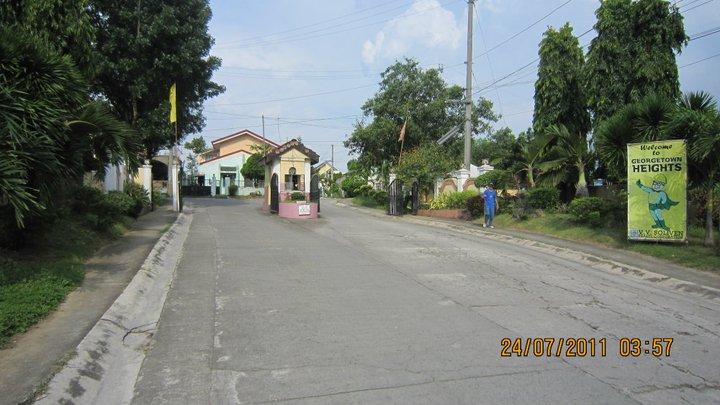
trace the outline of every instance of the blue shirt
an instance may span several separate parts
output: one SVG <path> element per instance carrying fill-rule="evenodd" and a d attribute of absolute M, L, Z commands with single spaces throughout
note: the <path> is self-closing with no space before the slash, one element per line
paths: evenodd
<path fill-rule="evenodd" d="M 494 209 L 496 205 L 497 194 L 496 190 L 487 188 L 484 192 L 483 194 L 485 205 L 485 207 L 493 208 Z"/>

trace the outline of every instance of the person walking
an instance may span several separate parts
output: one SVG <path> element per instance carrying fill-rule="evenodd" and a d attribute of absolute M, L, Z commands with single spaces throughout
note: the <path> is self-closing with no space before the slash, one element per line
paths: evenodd
<path fill-rule="evenodd" d="M 497 193 L 494 188 L 494 184 L 490 183 L 487 187 L 483 193 L 484 203 L 484 222 L 483 227 L 494 228 L 493 224 L 493 220 L 496 212 L 499 208 L 499 203 L 497 197 Z"/>

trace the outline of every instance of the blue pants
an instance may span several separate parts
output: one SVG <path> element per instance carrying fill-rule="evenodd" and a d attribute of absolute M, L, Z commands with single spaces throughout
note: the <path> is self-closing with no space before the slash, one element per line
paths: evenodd
<path fill-rule="evenodd" d="M 484 215 L 484 219 L 486 226 L 492 226 L 492 222 L 494 218 L 495 214 L 495 206 L 485 206 Z"/>

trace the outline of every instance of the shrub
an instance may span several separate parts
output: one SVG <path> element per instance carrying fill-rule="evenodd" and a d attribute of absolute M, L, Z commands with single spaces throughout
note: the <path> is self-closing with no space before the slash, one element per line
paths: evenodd
<path fill-rule="evenodd" d="M 378 205 L 384 205 L 388 203 L 388 195 L 387 191 L 381 190 L 376 190 L 371 197 L 375 202 Z"/>
<path fill-rule="evenodd" d="M 357 190 L 363 186 L 367 184 L 367 180 L 362 177 L 358 175 L 349 175 L 344 178 L 341 183 L 341 188 L 345 193 L 345 197 L 351 198 L 358 195 Z"/>
<path fill-rule="evenodd" d="M 336 185 L 338 184 L 333 183 L 328 189 L 326 194 L 330 197 L 336 198 L 341 197 L 341 191 L 340 186 Z"/>
<path fill-rule="evenodd" d="M 154 205 L 157 206 L 162 206 L 168 203 L 169 201 L 169 195 L 165 193 L 155 190 L 153 190 L 152 195 L 152 200 Z M 201 187 L 199 186 L 190 186 L 193 187 Z"/>
<path fill-rule="evenodd" d="M 607 201 L 597 197 L 583 197 L 574 199 L 570 204 L 568 208 L 568 212 L 570 215 L 573 222 L 587 224 L 594 227 L 601 226 L 607 214 L 611 208 Z"/>
<path fill-rule="evenodd" d="M 467 200 L 472 197 L 478 194 L 475 191 L 469 190 L 461 192 L 454 192 L 442 193 L 431 201 L 430 205 L 430 209 L 436 210 L 443 209 L 465 209 L 467 205 Z"/>
<path fill-rule="evenodd" d="M 303 192 L 295 191 L 289 195 L 289 200 L 292 201 L 305 201 L 305 195 Z"/>
<path fill-rule="evenodd" d="M 228 188 L 228 192 L 230 196 L 236 196 L 238 192 L 238 186 L 235 184 L 230 184 Z"/>
<path fill-rule="evenodd" d="M 528 191 L 524 199 L 528 208 L 539 209 L 552 209 L 557 207 L 560 202 L 560 191 L 554 188 L 535 188 Z"/>
<path fill-rule="evenodd" d="M 374 189 L 371 185 L 367 184 L 363 184 L 363 185 L 356 188 L 355 191 L 355 195 L 366 196 L 371 197 L 374 191 Z"/>
<path fill-rule="evenodd" d="M 476 195 L 467 199 L 466 208 L 471 217 L 476 218 L 484 215 L 484 199 L 482 195 Z"/>
<path fill-rule="evenodd" d="M 111 191 L 105 196 L 106 202 L 108 205 L 108 209 L 114 212 L 121 213 L 122 215 L 133 216 L 135 206 L 135 202 L 132 197 L 124 193 L 116 191 Z"/>
<path fill-rule="evenodd" d="M 488 184 L 492 183 L 496 189 L 503 190 L 508 188 L 512 184 L 513 180 L 512 174 L 509 171 L 496 169 L 485 173 L 475 179 L 475 184 L 478 188 L 487 186 Z"/>
<path fill-rule="evenodd" d="M 131 197 L 134 201 L 134 207 L 131 216 L 137 218 L 140 214 L 145 206 L 149 206 L 150 202 L 147 190 L 144 189 L 144 187 L 132 181 L 126 181 L 124 185 L 124 192 Z"/>

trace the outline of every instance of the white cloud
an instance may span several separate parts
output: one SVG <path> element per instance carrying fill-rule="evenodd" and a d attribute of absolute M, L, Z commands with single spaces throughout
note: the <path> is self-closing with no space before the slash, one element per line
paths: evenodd
<path fill-rule="evenodd" d="M 367 39 L 363 45 L 361 54 L 364 62 L 371 65 L 380 57 L 388 58 L 400 56 L 415 46 L 422 46 L 430 48 L 457 48 L 463 35 L 463 31 L 459 26 L 452 11 L 443 8 L 437 0 L 416 0 L 409 9 L 399 16 L 386 24 L 381 31 L 377 33 L 374 41 Z"/>
<path fill-rule="evenodd" d="M 363 61 L 368 64 L 374 63 L 376 57 L 380 49 L 382 48 L 384 40 L 384 32 L 380 30 L 376 35 L 375 41 L 366 40 L 364 44 L 363 43 L 363 48 L 361 53 Z"/>

